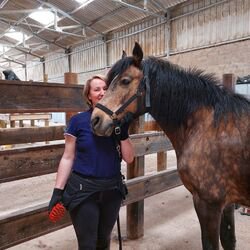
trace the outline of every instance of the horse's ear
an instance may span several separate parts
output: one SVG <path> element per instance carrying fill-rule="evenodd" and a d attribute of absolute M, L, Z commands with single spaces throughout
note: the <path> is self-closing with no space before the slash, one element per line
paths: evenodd
<path fill-rule="evenodd" d="M 123 49 L 122 58 L 123 60 L 126 56 L 127 58 L 127 54 Z"/>
<path fill-rule="evenodd" d="M 140 65 L 143 58 L 143 52 L 141 47 L 136 41 L 135 43 L 135 47 L 134 45 L 133 51 L 132 53 L 137 66 L 139 66 Z"/>

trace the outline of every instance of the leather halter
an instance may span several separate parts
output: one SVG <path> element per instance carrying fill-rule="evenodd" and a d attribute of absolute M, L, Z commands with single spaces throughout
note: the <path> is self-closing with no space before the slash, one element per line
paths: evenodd
<path fill-rule="evenodd" d="M 115 126 L 115 132 L 116 134 L 116 129 L 118 129 L 117 125 L 118 123 L 118 118 L 117 120 L 118 115 L 124 111 L 126 107 L 136 99 L 142 96 L 143 95 L 143 91 L 145 91 L 145 106 L 147 110 L 151 107 L 150 100 L 150 89 L 149 80 L 148 76 L 144 76 L 139 85 L 137 90 L 135 94 L 130 97 L 119 109 L 113 112 L 113 111 L 109 109 L 105 106 L 99 103 L 97 103 L 95 107 L 99 108 L 100 109 L 110 116 L 111 120 L 112 119 Z M 117 76 L 116 76 L 111 83 L 111 85 L 113 81 L 116 80 Z"/>

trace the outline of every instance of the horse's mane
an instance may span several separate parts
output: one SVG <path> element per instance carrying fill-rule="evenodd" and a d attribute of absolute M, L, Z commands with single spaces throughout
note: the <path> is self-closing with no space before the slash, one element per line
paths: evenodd
<path fill-rule="evenodd" d="M 184 69 L 179 66 L 164 60 L 153 57 L 149 57 L 142 61 L 142 68 L 144 75 L 148 76 L 151 86 L 151 93 L 152 109 L 150 112 L 157 120 L 174 127 L 179 126 L 184 122 L 191 113 L 202 107 L 210 108 L 214 110 L 214 116 L 215 124 L 222 118 L 226 119 L 228 114 L 232 114 L 238 116 L 245 112 L 250 112 L 250 103 L 247 99 L 240 95 L 232 92 L 223 87 L 218 79 L 212 74 L 206 74 L 202 71 L 198 69 Z M 133 57 L 125 57 L 113 65 L 108 74 L 107 79 L 107 84 L 109 85 L 115 76 L 125 71 L 130 66 L 134 64 Z"/>
<path fill-rule="evenodd" d="M 186 70 L 177 65 L 171 63 L 165 60 L 150 57 L 143 61 L 143 67 L 144 75 L 148 76 L 151 82 L 153 107 L 152 115 L 163 121 L 169 125 L 178 126 L 182 124 L 191 113 L 201 107 L 206 107 L 214 109 L 214 118 L 216 123 L 222 118 L 226 118 L 229 113 L 238 116 L 244 112 L 250 112 L 250 102 L 241 95 L 232 92 L 223 87 L 218 79 L 212 74 L 206 74 L 202 71 L 198 69 L 190 69 Z"/>

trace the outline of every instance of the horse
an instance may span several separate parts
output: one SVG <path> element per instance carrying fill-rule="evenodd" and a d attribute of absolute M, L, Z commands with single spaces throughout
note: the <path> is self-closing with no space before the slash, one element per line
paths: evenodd
<path fill-rule="evenodd" d="M 110 136 L 115 126 L 129 115 L 134 119 L 148 112 L 157 122 L 170 140 L 176 153 L 178 173 L 185 187 L 191 192 L 196 213 L 200 224 L 202 250 L 219 250 L 220 241 L 224 250 L 234 250 L 236 246 L 234 211 L 234 204 L 241 204 L 250 207 L 250 100 L 223 87 L 219 80 L 214 75 L 195 68 L 185 69 L 168 61 L 154 57 L 143 58 L 143 51 L 140 45 L 136 42 L 132 52 L 132 56 L 127 56 L 124 51 L 123 57 L 112 66 L 107 75 L 108 90 L 105 95 L 96 106 L 93 111 L 91 119 L 92 132 L 100 136 Z"/>

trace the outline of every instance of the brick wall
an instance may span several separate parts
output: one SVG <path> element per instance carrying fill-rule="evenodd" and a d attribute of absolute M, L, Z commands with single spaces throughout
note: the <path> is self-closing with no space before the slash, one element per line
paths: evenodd
<path fill-rule="evenodd" d="M 215 73 L 217 77 L 221 79 L 223 74 L 228 73 L 232 73 L 237 76 L 241 76 L 250 75 L 250 40 L 246 40 L 244 41 L 231 43 L 214 47 L 197 50 L 174 55 L 170 56 L 169 60 L 174 63 L 186 68 L 191 67 L 195 67 L 204 70 L 209 73 Z"/>

